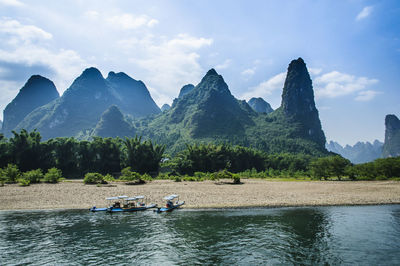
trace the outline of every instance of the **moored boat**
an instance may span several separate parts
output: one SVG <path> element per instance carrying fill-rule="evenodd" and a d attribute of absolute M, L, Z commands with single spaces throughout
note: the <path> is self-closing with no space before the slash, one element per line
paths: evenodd
<path fill-rule="evenodd" d="M 116 212 L 130 212 L 143 211 L 148 209 L 157 207 L 157 204 L 149 203 L 151 204 L 146 204 L 144 201 L 145 196 L 137 196 L 129 198 L 129 197 L 123 199 L 122 204 L 118 204 L 111 206 L 106 209 L 106 211 L 111 213 Z"/>
<path fill-rule="evenodd" d="M 128 198 L 128 196 L 127 196 L 123 195 L 125 196 L 120 196 L 110 197 L 106 198 L 107 202 L 106 206 L 108 206 L 109 207 L 102 208 L 98 208 L 95 206 L 91 207 L 89 210 L 93 212 L 98 212 L 105 211 L 112 206 L 120 206 L 125 198 Z M 113 202 L 112 204 L 110 203 Z"/>
<path fill-rule="evenodd" d="M 154 211 L 158 213 L 165 212 L 170 212 L 177 208 L 185 204 L 185 201 L 179 201 L 179 195 L 178 195 L 172 194 L 174 195 L 171 195 L 164 197 L 164 200 L 166 200 L 166 207 L 158 208 L 155 210 Z M 176 199 L 175 203 L 173 203 L 173 200 Z"/>

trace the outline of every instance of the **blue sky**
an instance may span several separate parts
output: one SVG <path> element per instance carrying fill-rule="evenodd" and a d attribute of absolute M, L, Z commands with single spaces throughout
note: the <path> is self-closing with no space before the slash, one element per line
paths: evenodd
<path fill-rule="evenodd" d="M 188 83 L 197 84 L 209 68 L 215 68 L 224 78 L 235 97 L 247 100 L 252 97 L 262 97 L 276 109 L 280 105 L 282 89 L 287 67 L 291 60 L 301 57 L 305 60 L 311 74 L 322 125 L 328 140 L 335 140 L 342 144 L 353 144 L 357 141 L 384 140 L 384 119 L 386 114 L 400 115 L 400 1 L 329 0 L 323 1 L 164 1 L 44 1 L 0 0 L 0 107 L 1 111 L 13 99 L 31 74 L 40 74 L 53 80 L 60 93 L 64 92 L 72 82 L 86 67 L 95 66 L 106 76 L 109 71 L 124 72 L 134 78 L 144 81 L 158 105 L 171 102 L 178 94 L 181 87 Z"/>

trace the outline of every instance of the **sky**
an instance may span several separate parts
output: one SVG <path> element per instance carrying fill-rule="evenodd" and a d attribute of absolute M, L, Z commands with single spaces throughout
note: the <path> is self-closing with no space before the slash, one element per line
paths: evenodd
<path fill-rule="evenodd" d="M 86 68 L 94 65 L 106 77 L 109 71 L 124 72 L 133 78 L 144 81 L 157 105 L 170 104 L 177 97 L 182 86 L 189 83 L 197 85 L 210 67 L 221 73 L 235 98 L 248 100 L 252 97 L 262 97 L 275 108 L 280 107 L 282 90 L 288 65 L 291 60 L 302 57 L 306 63 L 313 81 L 316 103 L 327 140 L 352 145 L 359 141 L 384 140 L 384 119 L 387 114 L 400 115 L 400 2 L 396 0 L 377 1 L 357 0 L 296 0 L 286 1 L 250 0 L 124 1 L 108 0 L 98 1 L 82 0 L 54 1 L 0 0 L 0 111 L 15 97 L 30 75 L 38 74 L 52 79 L 61 95 Z"/>

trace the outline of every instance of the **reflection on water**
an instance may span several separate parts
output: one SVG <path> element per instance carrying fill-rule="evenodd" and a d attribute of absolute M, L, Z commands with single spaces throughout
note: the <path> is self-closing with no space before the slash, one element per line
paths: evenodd
<path fill-rule="evenodd" d="M 85 210 L 57 211 L 0 211 L 0 265 L 25 264 L 66 264 L 70 265 L 95 264 L 237 264 L 245 265 L 256 264 L 346 264 L 394 265 L 400 262 L 400 205 L 385 206 L 292 208 L 260 209 L 192 210 L 180 210 L 170 213 L 158 214 L 151 212 L 113 214 L 101 213 L 91 213 Z"/>

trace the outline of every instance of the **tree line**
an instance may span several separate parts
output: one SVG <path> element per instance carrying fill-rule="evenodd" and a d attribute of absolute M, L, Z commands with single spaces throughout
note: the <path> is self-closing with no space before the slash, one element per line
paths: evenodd
<path fill-rule="evenodd" d="M 154 144 L 149 140 L 142 141 L 141 137 L 129 138 L 107 138 L 95 137 L 90 141 L 84 140 L 80 141 L 74 138 L 56 138 L 41 142 L 40 133 L 36 131 L 28 132 L 22 129 L 20 133 L 13 132 L 13 137 L 6 139 L 0 133 L 0 168 L 10 170 L 14 164 L 23 173 L 39 169 L 43 174 L 50 169 L 58 169 L 65 178 L 81 178 L 87 175 L 87 180 L 101 180 L 102 176 L 111 181 L 116 177 L 122 176 L 123 180 L 136 180 L 156 178 L 168 178 L 176 180 L 218 179 L 224 176 L 269 178 L 274 177 L 288 177 L 324 180 L 332 179 L 337 180 L 347 179 L 352 180 L 364 179 L 371 180 L 377 179 L 400 178 L 400 157 L 394 158 L 379 159 L 365 164 L 354 165 L 348 160 L 338 155 L 332 155 L 321 157 L 314 157 L 310 155 L 285 153 L 281 154 L 270 154 L 251 148 L 226 144 L 186 144 L 185 148 L 172 158 L 164 153 L 165 145 Z"/>
<path fill-rule="evenodd" d="M 130 166 L 133 171 L 140 173 L 149 173 L 158 172 L 161 160 L 166 146 L 159 145 L 155 145 L 149 140 L 143 141 L 140 137 L 120 139 L 122 138 L 107 138 L 95 137 L 90 141 L 80 141 L 72 137 L 68 138 L 55 138 L 42 142 L 40 133 L 36 131 L 28 132 L 22 129 L 19 134 L 13 130 L 13 137 L 6 139 L 0 133 L 0 167 L 3 168 L 10 164 L 18 165 L 19 170 L 25 172 L 30 170 L 41 169 L 45 171 L 51 168 L 55 168 L 60 169 L 65 177 L 70 178 L 82 178 L 86 173 L 93 172 L 98 172 L 102 174 L 113 174 L 121 172 L 122 169 Z"/>

